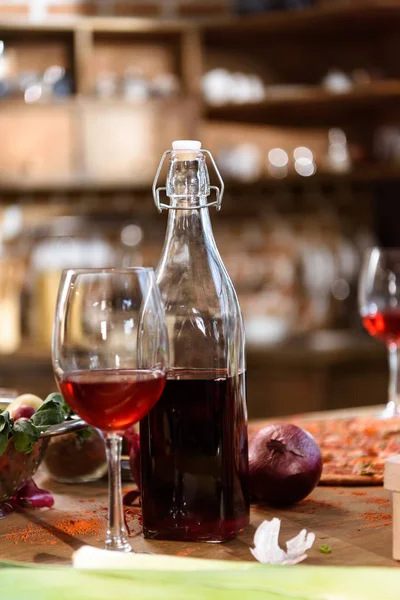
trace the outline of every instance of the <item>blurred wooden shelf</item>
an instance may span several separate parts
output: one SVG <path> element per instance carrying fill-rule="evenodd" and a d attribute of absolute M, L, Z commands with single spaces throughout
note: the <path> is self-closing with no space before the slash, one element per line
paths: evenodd
<path fill-rule="evenodd" d="M 387 381 L 387 359 L 384 346 L 363 335 L 348 331 L 326 331 L 293 339 L 274 345 L 260 344 L 254 345 L 248 339 L 247 348 L 248 368 L 247 373 L 249 414 L 254 418 L 274 414 L 281 415 L 306 410 L 319 410 L 337 407 L 383 403 L 386 397 Z M 20 350 L 11 355 L 0 355 L 0 374 L 2 387 L 17 389 L 20 393 L 29 392 L 44 397 L 56 389 L 51 362 L 51 350 L 25 341 Z"/>
<path fill-rule="evenodd" d="M 62 17 L 52 16 L 41 22 L 30 21 L 25 17 L 1 18 L 0 23 L 0 31 L 17 32 L 21 31 L 44 32 L 71 32 L 83 28 L 89 31 L 108 33 L 177 33 L 187 31 L 188 28 L 199 29 L 206 33 L 215 33 L 219 35 L 230 33 L 252 34 L 259 32 L 265 33 L 302 31 L 306 33 L 314 31 L 336 30 L 338 26 L 342 27 L 345 21 L 347 26 L 363 28 L 370 26 L 375 28 L 378 23 L 394 25 L 400 21 L 400 5 L 398 0 L 368 0 L 364 2 L 342 3 L 335 2 L 330 6 L 318 6 L 306 9 L 279 11 L 270 11 L 247 16 L 219 16 L 205 17 L 197 20 L 181 18 L 179 20 L 158 18 L 128 17 Z"/>
<path fill-rule="evenodd" d="M 48 32 L 52 33 L 65 32 L 70 32 L 72 33 L 79 23 L 83 23 L 85 19 L 80 19 L 64 17 L 47 19 L 44 21 L 31 21 L 25 17 L 11 17 L 7 18 L 3 17 L 0 21 L 0 31 L 13 33 L 24 32 L 31 32 L 44 33 Z"/>
<path fill-rule="evenodd" d="M 0 194 L 7 195 L 21 195 L 25 200 L 29 200 L 29 195 L 40 194 L 61 194 L 108 193 L 128 193 L 134 195 L 150 195 L 152 182 L 144 183 L 136 183 L 133 181 L 106 181 L 85 179 L 53 180 L 30 180 L 26 176 L 23 180 L 15 181 L 0 180 Z"/>
<path fill-rule="evenodd" d="M 400 180 L 400 165 L 374 163 L 367 163 L 345 172 L 340 172 L 317 170 L 314 175 L 306 177 L 300 175 L 292 172 L 283 178 L 264 177 L 258 180 L 247 182 L 226 178 L 226 186 L 228 194 L 232 188 L 238 191 L 242 189 L 247 193 L 250 188 L 258 188 L 276 186 L 299 185 L 331 183 L 335 184 L 346 183 L 355 183 L 389 181 Z"/>
<path fill-rule="evenodd" d="M 255 344 L 247 340 L 247 352 L 254 364 L 262 363 L 267 359 L 274 364 L 293 364 L 299 366 L 313 368 L 318 365 L 335 364 L 343 364 L 355 361 L 383 362 L 385 365 L 387 361 L 387 353 L 384 345 L 362 333 L 346 330 L 322 330 L 316 332 L 297 336 L 276 344 Z"/>
<path fill-rule="evenodd" d="M 25 66 L 31 57 L 41 56 L 42 71 L 47 65 L 47 52 L 54 53 L 55 58 L 71 75 L 75 95 L 27 104 L 21 99 L 0 98 L 0 116 L 3 138 L 2 175 L 10 178 L 0 182 L 0 193 L 26 196 L 37 193 L 143 193 L 152 182 L 133 184 L 128 180 L 141 152 L 134 148 L 136 135 L 142 124 L 142 109 L 150 124 L 156 124 L 142 138 L 159 140 L 177 135 L 196 139 L 204 122 L 217 130 L 220 122 L 303 128 L 343 126 L 349 125 L 364 137 L 364 128 L 372 135 L 374 128 L 389 119 L 400 123 L 400 70 L 396 62 L 397 36 L 395 26 L 400 25 L 400 0 L 368 0 L 363 4 L 324 6 L 295 11 L 275 11 L 244 17 L 237 16 L 196 21 L 137 18 L 52 18 L 41 23 L 20 19 L 0 19 L 0 37 L 16 47 L 15 51 Z M 373 52 L 371 64 L 375 65 L 375 40 L 382 37 L 381 58 L 391 64 L 391 79 L 358 86 L 346 93 L 334 94 L 318 86 L 269 90 L 268 100 L 255 104 L 204 105 L 201 94 L 201 78 L 208 69 L 231 64 L 223 62 L 227 56 L 232 58 L 234 70 L 252 69 L 253 57 L 259 57 L 260 77 L 266 63 L 265 80 L 294 82 L 292 62 L 308 81 L 321 81 L 321 70 L 310 73 L 309 63 L 301 53 L 301 43 L 295 34 L 305 34 L 306 46 L 311 41 L 311 57 L 315 57 L 315 48 L 321 48 L 321 61 L 345 70 L 347 63 L 336 62 L 337 49 L 330 46 L 331 37 L 324 38 L 324 32 L 329 30 L 341 45 L 344 36 L 350 44 L 344 47 L 342 54 L 362 40 Z M 91 96 L 99 73 L 112 70 L 120 79 L 126 68 L 152 58 L 154 53 L 155 63 L 148 66 L 150 77 L 163 72 L 175 73 L 181 84 L 181 97 L 167 99 L 153 99 L 140 103 L 119 98 L 102 99 Z M 343 174 L 318 172 L 310 178 L 292 175 L 283 180 L 265 179 L 256 185 L 308 185 L 315 182 L 367 181 L 399 179 L 400 167 L 388 168 L 374 165 Z M 268 52 L 271 48 L 277 62 L 281 60 L 281 47 L 287 46 L 291 39 L 293 48 L 287 48 L 287 63 L 276 70 Z M 139 182 L 147 180 L 149 173 L 142 175 L 141 165 L 136 175 Z M 19 141 L 17 151 L 11 153 L 7 150 L 15 139 Z M 290 33 L 274 46 L 275 34 Z M 116 69 L 125 47 L 128 59 Z M 116 157 L 119 151 L 127 166 L 121 167 Z M 392 34 L 392 42 L 386 40 L 385 25 Z M 230 187 L 239 191 L 240 182 L 230 182 Z M 148 154 L 154 156 L 158 150 L 149 145 Z M 35 154 L 48 157 L 40 163 Z M 376 26 L 379 36 L 369 35 Z M 358 55 L 355 51 L 354 65 L 358 66 Z M 209 46 L 215 54 L 208 57 Z M 353 41 L 354 27 L 359 30 Z M 99 122 L 104 127 L 99 136 Z"/>
<path fill-rule="evenodd" d="M 84 21 L 90 29 L 95 32 L 112 33 L 157 33 L 166 34 L 181 33 L 185 31 L 189 28 L 195 28 L 196 24 L 192 21 L 183 19 L 173 20 L 160 18 L 156 19 L 149 18 L 119 17 L 97 17 L 90 19 Z"/>
<path fill-rule="evenodd" d="M 17 108 L 26 107 L 28 110 L 35 107 L 39 108 L 48 107 L 62 107 L 73 108 L 81 106 L 85 107 L 90 106 L 120 107 L 125 108 L 129 107 L 139 109 L 173 105 L 187 102 L 187 98 L 182 96 L 176 96 L 168 98 L 157 97 L 153 97 L 143 101 L 132 100 L 121 97 L 100 98 L 93 95 L 78 95 L 72 94 L 68 96 L 58 96 L 40 99 L 34 102 L 26 102 L 22 97 L 8 96 L 0 97 L 0 108 Z"/>
<path fill-rule="evenodd" d="M 398 108 L 400 97 L 400 80 L 378 82 L 356 88 L 346 93 L 333 93 L 318 87 L 300 90 L 292 93 L 282 93 L 274 95 L 260 103 L 254 103 L 215 105 L 204 105 L 203 116 L 212 121 L 239 123 L 304 127 L 317 126 L 333 126 L 338 122 L 364 118 L 367 112 L 382 112 Z M 32 102 L 26 102 L 20 97 L 7 96 L 0 98 L 0 110 L 4 108 L 9 109 L 60 107 L 71 109 L 90 106 L 131 108 L 136 110 L 164 106 L 174 106 L 187 101 L 187 97 L 179 96 L 168 98 L 150 98 L 144 101 L 131 100 L 120 97 L 100 98 L 93 95 L 73 94 L 69 96 L 45 98 Z"/>
<path fill-rule="evenodd" d="M 162 18 L 120 17 L 58 17 L 52 16 L 43 21 L 30 21 L 25 17 L 18 18 L 14 17 L 0 19 L 0 31 L 13 32 L 21 32 L 56 33 L 61 31 L 68 32 L 73 32 L 79 29 L 84 29 L 88 31 L 111 33 L 150 33 L 154 32 L 167 33 L 178 33 L 184 31 L 190 26 L 195 27 L 193 21 L 182 19 L 176 20 L 160 19 Z"/>
<path fill-rule="evenodd" d="M 386 364 L 387 354 L 384 346 L 364 333 L 356 332 L 349 330 L 321 330 L 321 331 L 295 336 L 279 343 L 267 344 L 259 343 L 255 344 L 248 340 L 247 345 L 248 354 L 257 362 L 266 358 L 275 362 L 286 364 L 294 361 L 303 365 L 315 366 L 315 361 L 322 363 L 330 362 L 340 363 L 352 360 L 362 360 L 366 358 L 372 360 L 383 360 Z M 51 349 L 26 339 L 19 349 L 13 354 L 0 354 L 0 365 L 13 364 L 16 368 L 30 364 L 51 365 Z"/>
<path fill-rule="evenodd" d="M 281 93 L 271 96 L 260 103 L 228 104 L 218 106 L 209 104 L 204 107 L 204 115 L 210 120 L 241 123 L 246 123 L 304 127 L 317 126 L 329 126 L 340 125 L 346 122 L 363 119 L 369 114 L 381 114 L 391 110 L 398 110 L 400 98 L 400 80 L 376 81 L 375 82 L 355 87 L 350 91 L 342 93 L 333 93 L 318 86 L 300 89 L 289 93 Z"/>
<path fill-rule="evenodd" d="M 306 9 L 273 11 L 246 16 L 237 16 L 203 23 L 203 29 L 205 33 L 216 35 L 224 37 L 238 33 L 251 36 L 257 33 L 306 33 L 315 32 L 321 35 L 327 31 L 336 31 L 340 26 L 340 33 L 343 34 L 343 23 L 348 28 L 365 30 L 369 27 L 374 28 L 378 25 L 390 25 L 394 26 L 400 22 L 400 5 L 398 0 L 368 0 L 363 3 L 357 2 L 349 3 L 331 2 L 330 6 L 318 6 Z"/>
<path fill-rule="evenodd" d="M 331 184 L 352 183 L 371 183 L 385 181 L 400 181 L 400 165 L 365 164 L 347 172 L 337 172 L 317 171 L 312 177 L 303 177 L 295 173 L 291 173 L 286 177 L 281 179 L 270 177 L 265 177 L 257 181 L 245 182 L 233 179 L 225 178 L 227 197 L 241 192 L 248 194 L 250 189 L 260 193 L 265 188 L 269 188 L 277 186 L 299 186 Z M 60 194 L 75 195 L 88 193 L 101 194 L 114 194 L 123 193 L 141 196 L 150 196 L 152 181 L 136 183 L 132 181 L 114 180 L 96 180 L 85 178 L 42 180 L 29 180 L 26 176 L 23 180 L 15 181 L 0 180 L 0 195 L 21 195 L 22 199 L 29 200 L 29 195 L 42 194 Z"/>

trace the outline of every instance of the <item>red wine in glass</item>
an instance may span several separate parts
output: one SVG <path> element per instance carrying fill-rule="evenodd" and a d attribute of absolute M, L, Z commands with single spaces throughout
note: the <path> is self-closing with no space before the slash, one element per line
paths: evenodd
<path fill-rule="evenodd" d="M 387 345 L 395 343 L 397 345 L 400 341 L 400 309 L 386 309 L 381 311 L 364 315 L 362 319 L 364 326 L 370 335 L 379 338 Z"/>
<path fill-rule="evenodd" d="M 226 541 L 241 532 L 249 521 L 247 424 L 240 396 L 243 389 L 243 373 L 235 377 L 227 377 L 225 373 L 212 372 L 180 371 L 179 378 L 169 378 L 159 401 L 141 423 L 140 430 L 142 454 L 142 498 L 143 530 L 145 537 L 159 539 L 203 541 Z"/>
<path fill-rule="evenodd" d="M 158 400 L 165 384 L 165 374 L 156 371 L 136 370 L 110 370 L 87 370 L 65 373 L 58 382 L 60 391 L 71 408 L 83 419 L 89 424 L 104 431 L 122 431 L 143 418 Z"/>

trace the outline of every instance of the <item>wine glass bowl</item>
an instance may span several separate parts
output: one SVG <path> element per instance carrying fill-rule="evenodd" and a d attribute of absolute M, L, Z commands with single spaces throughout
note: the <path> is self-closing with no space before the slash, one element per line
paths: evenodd
<path fill-rule="evenodd" d="M 365 254 L 360 275 L 359 288 L 359 309 L 363 324 L 370 335 L 377 338 L 385 344 L 388 350 L 389 360 L 389 379 L 388 402 L 382 416 L 387 418 L 400 415 L 400 248 L 372 248 Z"/>
<path fill-rule="evenodd" d="M 107 534 L 106 548 L 127 551 L 131 549 L 127 541 L 122 511 L 120 463 L 122 433 L 145 416 L 159 399 L 166 381 L 168 347 L 164 310 L 153 269 L 147 268 L 126 269 L 71 269 L 64 271 L 60 284 L 53 337 L 53 367 L 58 386 L 66 401 L 75 412 L 90 425 L 100 430 L 104 434 L 109 468 L 110 500 L 109 505 L 109 526 Z"/>

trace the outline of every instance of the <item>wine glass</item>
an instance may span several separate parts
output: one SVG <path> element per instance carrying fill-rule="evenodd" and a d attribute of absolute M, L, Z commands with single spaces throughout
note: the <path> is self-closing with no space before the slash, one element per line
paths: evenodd
<path fill-rule="evenodd" d="M 58 386 L 66 401 L 75 412 L 90 425 L 101 430 L 105 440 L 109 474 L 109 520 L 105 545 L 107 549 L 129 552 L 131 548 L 127 540 L 122 507 L 120 460 L 122 440 L 121 434 L 129 427 L 141 420 L 157 402 L 165 386 L 168 354 L 166 322 L 162 301 L 152 268 L 132 268 L 128 269 L 70 269 L 63 272 L 59 289 L 53 335 L 53 367 Z"/>
<path fill-rule="evenodd" d="M 389 379 L 388 402 L 382 416 L 388 418 L 395 416 L 400 416 L 400 248 L 372 248 L 365 254 L 362 266 L 359 284 L 359 307 L 363 324 L 369 334 L 381 340 L 388 347 L 389 363 Z"/>

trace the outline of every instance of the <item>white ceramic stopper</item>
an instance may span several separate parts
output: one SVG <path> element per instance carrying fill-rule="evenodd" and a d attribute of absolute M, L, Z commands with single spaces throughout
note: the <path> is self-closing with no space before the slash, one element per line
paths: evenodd
<path fill-rule="evenodd" d="M 172 146 L 173 150 L 184 151 L 197 151 L 201 149 L 201 143 L 200 141 L 190 140 L 177 140 L 172 143 Z"/>

